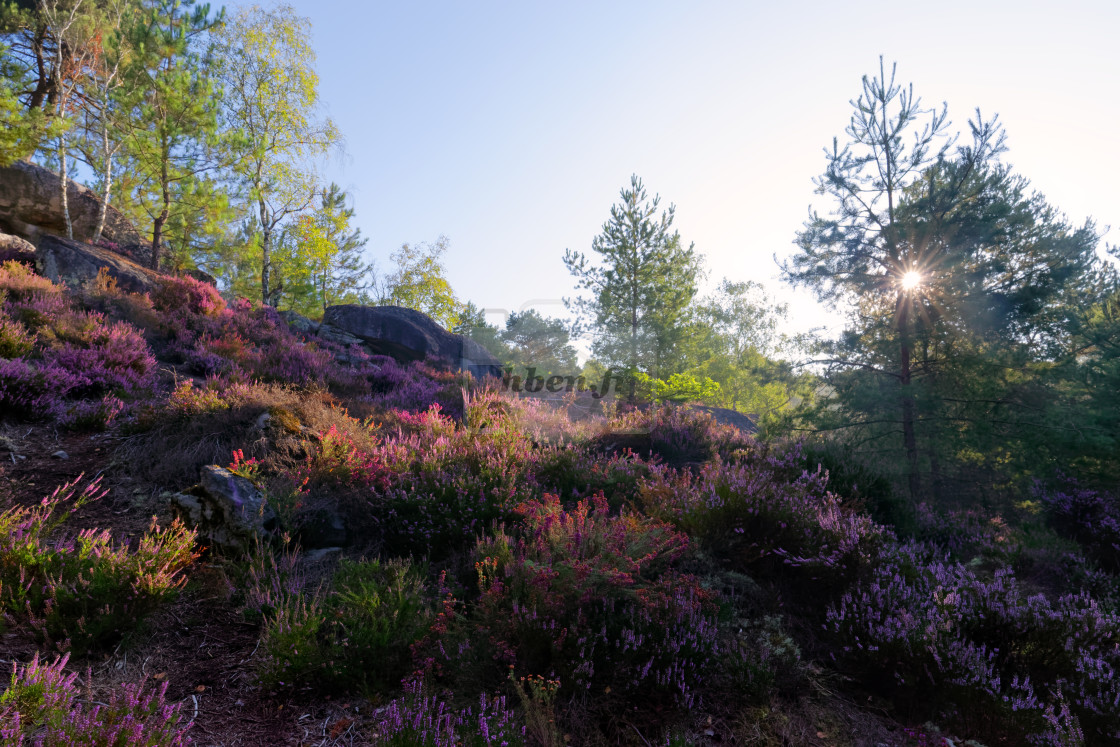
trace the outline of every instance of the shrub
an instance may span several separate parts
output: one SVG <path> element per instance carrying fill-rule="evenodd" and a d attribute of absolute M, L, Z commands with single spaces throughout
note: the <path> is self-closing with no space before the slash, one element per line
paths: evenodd
<path fill-rule="evenodd" d="M 76 481 L 62 486 L 33 508 L 13 508 L 0 514 L 0 608 L 13 617 L 23 615 L 44 640 L 79 651 L 112 643 L 182 585 L 181 571 L 197 557 L 191 552 L 196 534 L 177 521 L 165 530 L 153 524 L 134 550 L 114 543 L 107 531 L 84 530 L 71 535 L 60 531 L 67 517 L 85 503 L 102 497 L 97 480 L 78 490 Z"/>
<path fill-rule="evenodd" d="M 155 309 L 167 313 L 179 313 L 188 312 L 195 315 L 216 316 L 226 309 L 226 303 L 215 287 L 188 276 L 166 277 L 161 280 L 158 288 L 150 295 Z"/>
<path fill-rule="evenodd" d="M 774 689 L 788 693 L 793 692 L 803 678 L 801 667 L 801 652 L 796 642 L 782 629 L 781 618 L 777 616 L 765 616 L 756 620 L 741 621 L 724 656 L 724 665 L 733 687 L 754 702 L 767 703 Z"/>
<path fill-rule="evenodd" d="M 227 410 L 230 406 L 222 397 L 220 391 L 214 388 L 195 388 L 192 381 L 188 380 L 178 385 L 170 394 L 164 406 L 166 412 L 176 418 L 192 418 L 200 415 Z"/>
<path fill-rule="evenodd" d="M 290 562 L 286 573 L 269 579 L 258 576 L 259 590 L 254 597 L 267 601 L 261 643 L 264 654 L 259 669 L 262 681 L 269 686 L 294 687 L 305 686 L 327 692 L 352 691 L 367 692 L 394 687 L 408 671 L 411 644 L 422 634 L 426 611 L 422 576 L 406 561 L 376 561 L 355 562 L 343 560 L 327 590 L 308 591 L 292 573 Z"/>
<path fill-rule="evenodd" d="M 698 688 L 717 651 L 716 607 L 712 594 L 700 588 L 695 578 L 673 571 L 670 566 L 687 548 L 687 539 L 667 525 L 635 514 L 612 516 L 602 495 L 567 512 L 553 495 L 519 506 L 524 525 L 516 536 L 501 531 L 480 542 L 476 553 L 481 600 L 466 617 L 458 616 L 450 599 L 428 638 L 417 649 L 419 670 L 440 677 L 482 678 L 497 684 L 504 676 L 503 665 L 533 672 L 552 672 L 569 693 L 593 692 L 606 703 L 622 698 L 630 705 L 650 706 L 650 698 L 690 706 L 697 700 Z"/>
<path fill-rule="evenodd" d="M 513 713 L 507 706 L 504 696 L 488 698 L 485 693 L 480 696 L 477 711 L 473 708 L 454 709 L 445 698 L 425 695 L 419 686 L 414 686 L 404 698 L 391 701 L 373 730 L 373 744 L 382 747 L 488 747 L 492 745 L 508 745 L 512 747 L 526 744 L 524 726 L 518 726 Z"/>
<path fill-rule="evenodd" d="M 102 319 L 98 319 L 93 328 L 81 343 L 66 343 L 50 353 L 50 358 L 62 368 L 81 373 L 88 381 L 89 391 L 96 393 L 119 392 L 130 395 L 135 394 L 149 386 L 151 374 L 155 367 L 155 362 L 143 337 L 132 327 L 123 323 L 104 324 Z"/>
<path fill-rule="evenodd" d="M 1120 618 L 1105 613 L 1086 595 L 1065 595 L 1051 602 L 1041 595 L 1025 596 L 1010 569 L 1000 569 L 989 580 L 924 545 L 906 544 L 890 552 L 871 580 L 846 593 L 827 614 L 826 630 L 835 635 L 844 667 L 891 691 L 897 699 L 920 703 L 931 709 L 946 703 L 956 705 L 962 717 L 996 720 L 988 729 L 1002 736 L 1014 735 L 1036 744 L 1059 744 L 1081 730 L 1095 740 L 1120 738 L 1120 681 L 1115 677 L 1120 661 L 1116 640 Z"/>
<path fill-rule="evenodd" d="M 40 295 L 56 295 L 61 294 L 62 289 L 47 279 L 35 273 L 33 269 L 21 263 L 14 261 L 6 261 L 0 264 L 0 301 L 5 297 L 16 301 L 28 299 Z"/>
<path fill-rule="evenodd" d="M 1078 542 L 1084 547 L 1087 554 L 1104 568 L 1115 573 L 1120 571 L 1120 499 L 1117 495 L 1098 490 L 1080 486 L 1075 480 L 1066 478 L 1060 488 L 1048 489 L 1040 483 L 1036 484 L 1034 491 L 1036 497 L 1041 501 L 1049 524 L 1060 534 Z"/>
<path fill-rule="evenodd" d="M 642 485 L 640 503 L 652 515 L 671 522 L 697 540 L 704 549 L 736 570 L 800 581 L 801 599 L 820 609 L 821 594 L 832 597 L 868 572 L 875 563 L 886 532 L 868 517 L 843 506 L 837 497 L 825 490 L 826 472 L 804 472 L 792 482 L 785 476 L 790 466 L 801 459 L 797 449 L 781 454 L 754 453 L 735 464 L 713 463 L 705 465 L 697 476 L 660 467 L 651 468 L 650 476 Z"/>
<path fill-rule="evenodd" d="M 0 315 L 0 358 L 16 358 L 24 356 L 32 350 L 34 343 L 35 336 L 31 333 L 19 322 Z"/>
<path fill-rule="evenodd" d="M 81 745 L 85 747 L 179 747 L 191 743 L 187 733 L 191 724 L 183 724 L 180 704 L 168 704 L 165 699 L 167 682 L 155 690 L 146 690 L 143 685 L 125 684 L 113 690 L 106 703 L 96 703 L 80 698 L 76 685 L 77 675 L 65 673 L 68 654 L 49 664 L 40 663 L 37 655 L 25 666 L 14 665 L 9 687 L 0 695 L 0 746 L 17 747 L 36 745 Z M 87 692 L 93 683 L 87 682 Z"/>

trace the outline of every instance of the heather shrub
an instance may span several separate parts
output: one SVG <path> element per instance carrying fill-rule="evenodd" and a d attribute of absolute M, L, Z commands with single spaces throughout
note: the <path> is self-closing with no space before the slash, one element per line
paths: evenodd
<path fill-rule="evenodd" d="M 465 383 L 462 374 L 439 370 L 435 363 L 416 361 L 406 364 L 399 363 L 391 357 L 378 355 L 370 357 L 367 377 L 372 395 L 371 402 L 384 409 L 417 412 L 428 411 L 433 404 L 439 404 L 444 414 L 456 420 L 464 418 L 464 403 L 462 389 Z"/>
<path fill-rule="evenodd" d="M 77 651 L 112 644 L 183 584 L 181 572 L 196 557 L 192 552 L 196 534 L 177 521 L 164 530 L 154 524 L 133 549 L 113 541 L 108 531 L 82 530 L 75 533 L 62 531 L 66 517 L 87 502 L 102 497 L 98 480 L 79 490 L 76 482 L 63 485 L 41 503 L 31 508 L 15 507 L 0 514 L 0 607 L 10 619 L 24 617 L 44 641 Z"/>
<path fill-rule="evenodd" d="M 19 301 L 42 295 L 59 295 L 62 289 L 47 279 L 35 273 L 33 269 L 24 264 L 13 261 L 6 261 L 0 264 L 0 301 L 6 298 L 12 301 Z"/>
<path fill-rule="evenodd" d="M 35 336 L 17 321 L 0 315 L 0 358 L 19 358 L 30 352 L 33 348 Z"/>
<path fill-rule="evenodd" d="M 425 694 L 420 686 L 414 685 L 404 697 L 390 702 L 373 729 L 372 743 L 380 747 L 488 747 L 492 745 L 515 747 L 529 743 L 525 736 L 525 727 L 518 724 L 512 709 L 508 708 L 504 696 L 490 698 L 484 693 L 480 695 L 478 705 L 457 709 L 449 703 L 449 698 Z"/>
<path fill-rule="evenodd" d="M 480 542 L 476 551 L 479 600 L 467 613 L 456 612 L 453 599 L 445 600 L 443 612 L 417 652 L 420 671 L 441 678 L 500 683 L 509 667 L 528 672 L 550 672 L 567 694 L 595 693 L 603 709 L 619 700 L 646 708 L 652 701 L 688 706 L 696 702 L 702 681 L 718 649 L 717 606 L 711 593 L 701 588 L 695 578 L 673 571 L 672 564 L 687 549 L 687 538 L 663 523 L 635 514 L 612 515 L 602 495 L 567 512 L 555 496 L 547 495 L 518 507 L 523 526 L 511 533 L 501 530 Z"/>
<path fill-rule="evenodd" d="M 219 412 L 229 409 L 229 403 L 223 398 L 219 389 L 212 387 L 196 388 L 192 381 L 188 380 L 176 386 L 169 396 L 164 406 L 166 413 L 176 418 L 191 418 L 210 413 Z"/>
<path fill-rule="evenodd" d="M 422 575 L 408 560 L 354 562 L 343 559 L 328 587 L 310 591 L 292 572 L 291 564 L 271 578 L 257 573 L 259 589 L 254 595 L 264 614 L 261 643 L 264 654 L 259 665 L 260 680 L 269 686 L 306 687 L 328 692 L 385 690 L 396 686 L 409 669 L 411 644 L 422 635 L 427 614 Z"/>
<path fill-rule="evenodd" d="M 216 316 L 226 309 L 226 303 L 215 287 L 188 276 L 162 278 L 158 288 L 150 294 L 153 306 L 156 310 L 171 314 L 188 312 L 195 315 Z"/>
<path fill-rule="evenodd" d="M 897 533 L 908 536 L 916 532 L 916 521 L 912 502 L 896 492 L 890 480 L 882 473 L 863 463 L 854 455 L 828 443 L 804 447 L 801 468 L 811 472 L 817 472 L 819 468 L 828 474 L 826 489 L 839 497 L 845 505 L 867 510 L 876 522 L 893 527 Z"/>
<path fill-rule="evenodd" d="M 1042 504 L 1048 523 L 1060 534 L 1076 541 L 1082 545 L 1086 554 L 1105 569 L 1115 573 L 1120 572 L 1120 499 L 1116 494 L 1080 486 L 1076 480 L 1066 478 L 1060 488 L 1046 488 L 1041 483 L 1035 485 L 1034 494 Z"/>
<path fill-rule="evenodd" d="M 113 689 L 104 703 L 87 700 L 93 682 L 86 681 L 86 697 L 80 697 L 76 674 L 66 674 L 65 669 L 69 655 L 64 655 L 49 664 L 40 662 L 37 655 L 25 666 L 13 665 L 12 676 L 7 688 L 0 694 L 0 747 L 19 747 L 37 745 L 81 745 L 85 747 L 180 747 L 191 743 L 186 734 L 191 724 L 183 724 L 181 705 L 166 703 L 166 681 L 153 691 L 136 684 L 125 684 Z"/>
<path fill-rule="evenodd" d="M 386 552 L 391 554 L 427 556 L 435 560 L 469 548 L 476 538 L 495 522 L 513 517 L 511 511 L 519 503 L 540 493 L 532 475 L 537 458 L 528 439 L 501 430 L 479 434 L 464 429 L 451 433 L 441 426 L 386 440 L 378 447 L 382 462 L 386 465 L 389 485 L 366 509 L 380 522 Z"/>
<path fill-rule="evenodd" d="M 14 271 L 6 266 L 0 269 L 0 297 L 7 296 L 0 319 L 0 359 L 8 359 L 0 363 L 0 401 L 6 413 L 48 418 L 65 427 L 105 428 L 125 409 L 125 402 L 148 394 L 155 362 L 143 337 L 127 323 L 108 322 L 102 313 L 75 311 L 59 287 L 21 267 Z"/>
<path fill-rule="evenodd" d="M 617 439 L 617 433 L 643 434 L 648 440 L 649 454 L 658 456 L 669 464 L 689 464 L 708 460 L 718 455 L 722 459 L 727 460 L 738 450 L 749 446 L 752 442 L 749 438 L 742 436 L 737 429 L 716 423 L 709 414 L 670 404 L 626 411 L 608 420 L 607 427 L 611 434 L 611 440 Z"/>
<path fill-rule="evenodd" d="M 697 541 L 708 553 L 739 571 L 801 582 L 793 588 L 814 608 L 820 608 L 820 594 L 835 595 L 873 568 L 887 532 L 868 517 L 842 505 L 839 499 L 825 489 L 827 473 L 806 471 L 792 481 L 785 477 L 790 465 L 801 458 L 796 449 L 784 454 L 769 454 L 760 450 L 734 463 L 708 463 L 695 475 L 655 466 L 642 484 L 640 502 L 648 513 L 673 524 Z"/>
<path fill-rule="evenodd" d="M 979 509 L 940 509 L 926 502 L 921 502 L 914 508 L 915 538 L 938 546 L 949 552 L 955 557 L 967 560 L 974 558 L 994 559 L 1003 562 L 1013 562 L 1023 551 L 1022 541 L 1018 533 L 1000 516 L 992 516 Z"/>
<path fill-rule="evenodd" d="M 958 718 L 978 732 L 1006 736 L 1036 744 L 1063 744 L 1082 731 L 1093 741 L 1120 738 L 1120 683 L 1115 676 L 1120 660 L 1117 637 L 1120 632 L 1120 618 L 1103 612 L 1091 598 L 1081 594 L 1061 596 L 1052 602 L 1042 595 L 1025 595 L 1011 570 L 1004 568 L 987 578 L 925 545 L 906 544 L 890 552 L 872 579 L 847 592 L 828 612 L 825 628 L 839 643 L 838 657 L 847 671 L 860 674 L 869 683 L 890 691 L 897 700 L 930 710 L 948 707 L 956 710 Z"/>
<path fill-rule="evenodd" d="M 88 381 L 88 392 L 95 393 L 118 392 L 130 395 L 137 393 L 150 385 L 150 376 L 155 367 L 155 362 L 143 337 L 132 327 L 123 323 L 105 323 L 102 315 L 96 315 L 97 319 L 92 321 L 91 329 L 82 336 L 81 342 L 65 342 L 49 353 L 49 357 L 62 368 L 81 373 Z"/>

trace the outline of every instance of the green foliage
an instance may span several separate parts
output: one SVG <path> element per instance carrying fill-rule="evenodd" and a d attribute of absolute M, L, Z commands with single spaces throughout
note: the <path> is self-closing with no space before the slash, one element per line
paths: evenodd
<path fill-rule="evenodd" d="M 315 54 L 310 43 L 310 22 L 288 6 L 269 8 L 255 6 L 240 8 L 218 33 L 215 70 L 223 89 L 220 120 L 224 131 L 233 180 L 240 188 L 251 235 L 255 235 L 261 298 L 264 303 L 276 304 L 284 288 L 273 283 L 273 250 L 281 227 L 289 218 L 303 213 L 313 201 L 318 183 L 313 161 L 340 143 L 340 135 L 332 120 L 316 116 L 319 105 L 318 78 L 314 68 Z"/>
<path fill-rule="evenodd" d="M 540 374 L 573 374 L 577 368 L 576 351 L 570 344 L 570 333 L 563 321 L 557 319 L 544 317 L 533 308 L 519 313 L 511 313 L 501 337 L 511 351 L 510 363 L 516 367 L 535 367 Z"/>
<path fill-rule="evenodd" d="M 278 305 L 288 307 L 302 314 L 317 318 L 328 305 L 360 302 L 359 292 L 364 289 L 363 280 L 371 268 L 363 262 L 362 252 L 367 242 L 361 235 L 360 229 L 352 229 L 350 223 L 354 216 L 354 209 L 347 206 L 347 195 L 334 183 L 321 193 L 319 206 L 314 212 L 301 216 L 285 231 L 276 256 L 277 282 L 282 289 Z"/>
<path fill-rule="evenodd" d="M 1057 466 L 1040 460 L 1042 442 L 1076 435 L 1069 425 L 1038 417 L 1058 392 L 1047 384 L 1046 369 L 1071 351 L 1068 318 L 1100 269 L 1094 251 L 1098 237 L 1091 223 L 1075 229 L 997 159 L 1004 148 L 1003 130 L 996 120 L 973 120 L 969 144 L 952 146 L 946 112 L 925 112 L 911 90 L 898 85 L 882 69 L 879 78 L 866 78 L 848 130 L 850 144 L 828 150 L 826 171 L 817 181 L 818 191 L 831 198 L 833 209 L 828 217 L 813 213 L 798 237 L 799 250 L 784 267 L 786 279 L 813 289 L 821 300 L 845 304 L 851 311 L 842 338 L 820 345 L 827 397 L 814 412 L 817 428 L 843 431 L 863 453 L 895 464 L 894 474 L 905 477 L 911 497 L 1004 489 Z"/>
<path fill-rule="evenodd" d="M 261 641 L 265 654 L 258 669 L 262 682 L 272 687 L 308 687 L 323 692 L 379 692 L 396 686 L 407 671 L 411 643 L 422 635 L 427 614 L 422 571 L 406 560 L 356 562 L 343 559 L 327 590 L 313 591 L 294 589 L 273 599 L 274 604 L 264 609 L 265 617 Z"/>
<path fill-rule="evenodd" d="M 686 330 L 679 321 L 696 293 L 696 284 L 701 272 L 699 258 L 692 247 L 682 248 L 679 234 L 671 231 L 675 209 L 672 205 L 658 216 L 659 195 L 650 200 L 640 179 L 636 175 L 631 177 L 630 188 L 620 190 L 620 202 L 611 208 L 611 216 L 592 243 L 592 250 L 598 257 L 598 264 L 580 252 L 566 251 L 564 261 L 580 288 L 591 295 L 566 302 L 595 333 L 593 352 L 602 362 L 617 369 L 636 371 L 643 370 L 656 378 L 672 371 Z"/>
<path fill-rule="evenodd" d="M 446 271 L 441 259 L 449 248 L 449 240 L 444 236 L 440 236 L 435 243 L 404 244 L 390 256 L 396 266 L 395 270 L 380 280 L 379 287 L 375 289 L 378 303 L 401 306 L 423 312 L 448 329 L 458 326 L 460 313 L 462 308 L 446 278 Z"/>
<path fill-rule="evenodd" d="M 0 607 L 6 615 L 25 616 L 37 633 L 49 643 L 82 652 L 114 643 L 127 631 L 182 585 L 181 570 L 192 562 L 195 533 L 177 521 L 165 530 L 154 524 L 133 549 L 113 541 L 108 531 L 86 530 L 67 535 L 60 531 L 69 514 L 88 501 L 101 497 L 97 480 L 79 492 L 74 482 L 62 486 L 35 508 L 13 508 L 0 514 Z"/>
<path fill-rule="evenodd" d="M 667 380 L 653 378 L 641 372 L 636 373 L 637 385 L 641 391 L 657 402 L 698 402 L 713 403 L 718 401 L 721 391 L 720 384 L 707 377 L 698 377 L 692 374 L 673 373 Z"/>
<path fill-rule="evenodd" d="M 40 109 L 28 111 L 22 106 L 13 90 L 10 67 L 0 62 L 0 124 L 0 166 L 5 166 L 29 156 L 37 149 L 41 141 L 55 134 L 44 112 Z M 8 49 L 0 44 L 0 61 L 6 61 Z"/>

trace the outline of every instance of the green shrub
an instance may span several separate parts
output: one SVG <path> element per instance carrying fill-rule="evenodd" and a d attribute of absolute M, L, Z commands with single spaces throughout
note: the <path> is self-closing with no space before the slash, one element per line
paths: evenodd
<path fill-rule="evenodd" d="M 112 644 L 154 608 L 177 591 L 183 582 L 181 571 L 193 561 L 195 534 L 177 521 L 164 530 L 154 523 L 134 550 L 113 541 L 108 531 L 90 529 L 67 535 L 61 527 L 70 514 L 86 502 L 101 497 L 98 480 L 77 491 L 76 482 L 62 486 L 40 504 L 31 508 L 16 507 L 0 514 L 0 609 L 15 618 L 25 617 L 43 639 L 62 648 L 80 651 Z"/>
<path fill-rule="evenodd" d="M 277 585 L 279 592 L 268 596 L 272 606 L 266 606 L 261 647 L 265 654 L 258 667 L 262 683 L 276 687 L 310 687 L 323 692 L 368 692 L 395 687 L 407 672 L 410 660 L 410 645 L 423 634 L 427 615 L 422 574 L 406 560 L 355 562 L 343 559 L 328 589 L 308 590 L 290 575 Z M 258 583 L 272 583 L 258 577 Z"/>

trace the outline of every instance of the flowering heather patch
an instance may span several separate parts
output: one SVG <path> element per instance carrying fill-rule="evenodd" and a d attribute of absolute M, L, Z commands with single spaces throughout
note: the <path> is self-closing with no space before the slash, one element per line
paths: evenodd
<path fill-rule="evenodd" d="M 1120 739 L 1120 681 L 1115 677 L 1120 664 L 1120 618 L 1104 612 L 1086 595 L 1067 595 L 1051 601 L 1042 595 L 1025 596 L 1010 569 L 1000 569 L 989 580 L 925 545 L 909 543 L 893 550 L 871 580 L 846 593 L 828 612 L 825 629 L 836 636 L 845 667 L 893 689 L 895 696 L 934 706 L 941 702 L 955 705 L 964 717 L 998 718 L 997 733 L 1017 734 L 1035 744 L 1066 744 L 1079 730 L 1098 739 Z"/>
<path fill-rule="evenodd" d="M 83 650 L 112 642 L 182 585 L 181 571 L 196 558 L 192 551 L 196 534 L 176 521 L 165 530 L 154 524 L 135 549 L 114 543 L 108 531 L 84 530 L 71 534 L 60 530 L 67 517 L 83 504 L 105 495 L 95 480 L 79 491 L 76 482 L 61 486 L 34 508 L 16 508 L 0 513 L 0 608 L 8 618 L 25 617 L 38 634 L 51 644 Z"/>
<path fill-rule="evenodd" d="M 699 461 L 709 459 L 717 455 L 726 461 L 737 450 L 749 447 L 754 441 L 741 435 L 737 429 L 716 423 L 710 415 L 670 404 L 664 404 L 643 410 L 633 410 L 619 415 L 609 421 L 608 428 L 614 431 L 648 432 L 652 451 L 669 461 Z"/>
<path fill-rule="evenodd" d="M 0 283 L 31 291 L 15 293 L 4 305 L 0 320 L 0 354 L 0 358 L 11 358 L 0 363 L 0 405 L 10 412 L 34 416 L 45 416 L 66 427 L 103 428 L 125 409 L 125 401 L 146 396 L 156 364 L 142 336 L 131 326 L 119 322 L 109 323 L 101 313 L 75 311 L 57 286 L 37 276 L 10 272 L 6 268 L 0 271 Z"/>
<path fill-rule="evenodd" d="M 465 616 L 457 613 L 450 598 L 426 640 L 415 649 L 420 672 L 447 678 L 479 678 L 497 683 L 510 665 L 533 672 L 552 672 L 568 692 L 612 693 L 632 704 L 648 705 L 645 699 L 659 695 L 686 707 L 696 702 L 699 687 L 718 650 L 716 607 L 712 594 L 700 588 L 696 578 L 673 571 L 670 566 L 687 547 L 687 539 L 667 525 L 636 514 L 611 515 L 604 498 L 579 503 L 573 511 L 565 511 L 554 495 L 527 502 L 517 509 L 524 525 L 515 535 L 501 531 L 479 543 L 476 553 L 480 600 Z"/>
<path fill-rule="evenodd" d="M 191 743 L 187 733 L 191 724 L 182 724 L 181 705 L 166 703 L 166 682 L 154 690 L 146 690 L 143 685 L 125 684 L 113 690 L 106 703 L 81 700 L 76 674 L 66 674 L 65 669 L 69 655 L 64 655 L 49 664 L 40 662 L 37 655 L 25 666 L 13 665 L 12 676 L 7 688 L 0 695 L 0 747 L 27 747 L 47 745 L 80 745 L 84 747 L 183 747 Z"/>
<path fill-rule="evenodd" d="M 13 261 L 0 262 L 0 302 L 5 298 L 16 301 L 39 295 L 57 295 L 61 293 L 61 288 L 45 278 L 37 274 L 30 268 L 23 264 Z"/>
<path fill-rule="evenodd" d="M 527 744 L 524 726 L 519 725 L 512 709 L 508 708 L 504 696 L 490 698 L 484 693 L 479 696 L 478 706 L 455 709 L 446 698 L 426 694 L 415 684 L 403 698 L 392 701 L 384 711 L 373 730 L 373 744 L 382 747 L 477 747 L 504 746 L 515 747 Z"/>
<path fill-rule="evenodd" d="M 195 315 L 216 316 L 226 309 L 226 303 L 217 290 L 212 286 L 188 276 L 181 277 L 166 277 L 161 280 L 158 288 L 150 295 L 154 309 L 165 312 L 188 312 Z"/>
<path fill-rule="evenodd" d="M 368 377 L 373 393 L 372 402 L 384 408 L 416 412 L 427 411 L 433 404 L 440 403 L 445 414 L 453 418 L 463 417 L 462 397 L 447 397 L 448 391 L 457 392 L 461 383 L 457 374 L 439 371 L 427 363 L 418 361 L 402 365 L 389 356 L 372 356 L 370 360 L 371 372 Z"/>
<path fill-rule="evenodd" d="M 1057 532 L 1082 544 L 1087 554 L 1105 569 L 1115 573 L 1120 571 L 1120 498 L 1115 494 L 1080 486 L 1075 480 L 1066 479 L 1062 488 L 1049 489 L 1037 483 L 1034 494 L 1042 503 L 1049 523 Z"/>
<path fill-rule="evenodd" d="M 991 516 L 980 510 L 972 509 L 942 511 L 925 502 L 917 504 L 914 512 L 917 538 L 934 544 L 965 560 L 978 556 L 1009 561 L 1021 551 L 1021 544 L 1012 528 L 999 516 Z"/>
<path fill-rule="evenodd" d="M 827 473 L 805 471 L 792 481 L 784 476 L 798 457 L 795 451 L 771 455 L 760 450 L 734 464 L 715 462 L 704 465 L 698 476 L 655 465 L 641 488 L 641 504 L 650 514 L 675 524 L 716 556 L 729 562 L 734 568 L 772 574 L 794 575 L 807 580 L 811 594 L 836 593 L 863 575 L 874 565 L 887 532 L 865 515 L 844 507 L 838 498 L 825 490 Z"/>

